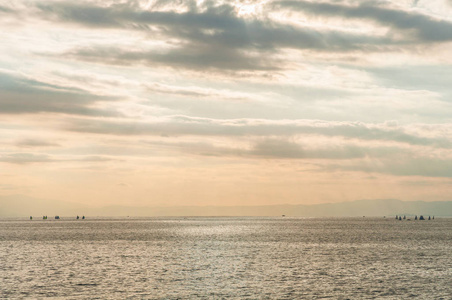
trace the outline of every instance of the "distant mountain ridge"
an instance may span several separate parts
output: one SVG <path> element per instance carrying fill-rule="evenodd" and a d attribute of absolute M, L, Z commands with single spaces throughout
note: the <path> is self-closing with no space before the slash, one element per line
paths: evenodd
<path fill-rule="evenodd" d="M 452 216 L 452 201 L 437 201 L 433 202 L 417 201 L 404 201 L 392 199 L 359 200 L 348 202 L 315 204 L 309 205 L 292 205 L 288 204 L 276 205 L 248 206 L 185 206 L 163 207 L 113 206 L 93 207 L 60 201 L 37 199 L 25 196 L 2 196 L 0 200 L 0 217 L 17 217 L 33 215 L 38 216 L 46 215 L 51 216 L 55 215 L 66 216 L 79 215 L 102 216 L 280 216 L 323 217 L 370 216 L 417 215 Z"/>

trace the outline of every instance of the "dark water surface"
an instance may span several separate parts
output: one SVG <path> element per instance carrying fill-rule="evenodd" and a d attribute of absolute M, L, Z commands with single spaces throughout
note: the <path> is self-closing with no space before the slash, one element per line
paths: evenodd
<path fill-rule="evenodd" d="M 195 298 L 216 299 L 226 298 L 247 299 L 405 299 L 409 298 L 432 299 L 452 299 L 452 219 L 437 219 L 430 221 L 397 221 L 390 218 L 348 218 L 326 219 L 276 218 L 189 218 L 105 219 L 63 220 L 38 220 L 0 219 L 0 298 L 40 298 L 51 297 L 75 299 L 114 299 L 137 298 L 191 299 Z"/>

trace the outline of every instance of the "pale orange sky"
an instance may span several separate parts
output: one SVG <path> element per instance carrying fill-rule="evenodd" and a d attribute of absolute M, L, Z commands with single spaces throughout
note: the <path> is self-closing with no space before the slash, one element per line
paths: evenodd
<path fill-rule="evenodd" d="M 452 200 L 452 89 L 449 82 L 452 77 L 452 4 L 447 1 L 391 1 L 383 2 L 341 1 L 184 1 L 176 3 L 165 1 L 16 1 L 0 6 L 0 196 L 20 195 L 94 205 L 221 205 L 308 204 L 389 198 L 405 200 Z"/>

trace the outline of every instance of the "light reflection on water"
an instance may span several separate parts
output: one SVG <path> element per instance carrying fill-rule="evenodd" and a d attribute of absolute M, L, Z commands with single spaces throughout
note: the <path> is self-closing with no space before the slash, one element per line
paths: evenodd
<path fill-rule="evenodd" d="M 250 298 L 286 299 L 303 298 L 366 299 L 382 298 L 403 299 L 412 297 L 450 299 L 452 292 L 452 219 L 437 219 L 430 221 L 398 221 L 390 219 L 364 218 L 309 219 L 293 218 L 176 218 L 69 220 L 0 220 L 0 298 L 54 297 L 115 299 L 128 297 L 147 298 Z"/>

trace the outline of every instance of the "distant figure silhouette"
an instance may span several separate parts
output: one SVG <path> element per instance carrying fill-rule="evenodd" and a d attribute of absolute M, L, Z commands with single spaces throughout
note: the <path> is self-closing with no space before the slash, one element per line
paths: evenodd
<path fill-rule="evenodd" d="M 80 217 L 77 215 L 76 219 L 78 220 Z"/>
<path fill-rule="evenodd" d="M 397 221 L 398 217 L 397 214 L 395 218 Z"/>
<path fill-rule="evenodd" d="M 402 220 L 401 216 L 399 216 L 399 220 Z"/>
<path fill-rule="evenodd" d="M 428 220 L 431 220 L 431 217 L 429 216 Z"/>
<path fill-rule="evenodd" d="M 415 219 L 416 221 L 418 218 L 416 214 Z"/>
<path fill-rule="evenodd" d="M 85 219 L 85 216 L 83 216 L 82 219 Z"/>
<path fill-rule="evenodd" d="M 30 216 L 30 220 L 32 220 L 32 216 Z"/>
<path fill-rule="evenodd" d="M 406 217 L 405 214 L 403 218 L 405 221 Z"/>
<path fill-rule="evenodd" d="M 422 214 L 419 219 L 420 220 L 425 220 Z"/>
<path fill-rule="evenodd" d="M 434 216 L 431 218 L 434 219 Z"/>

